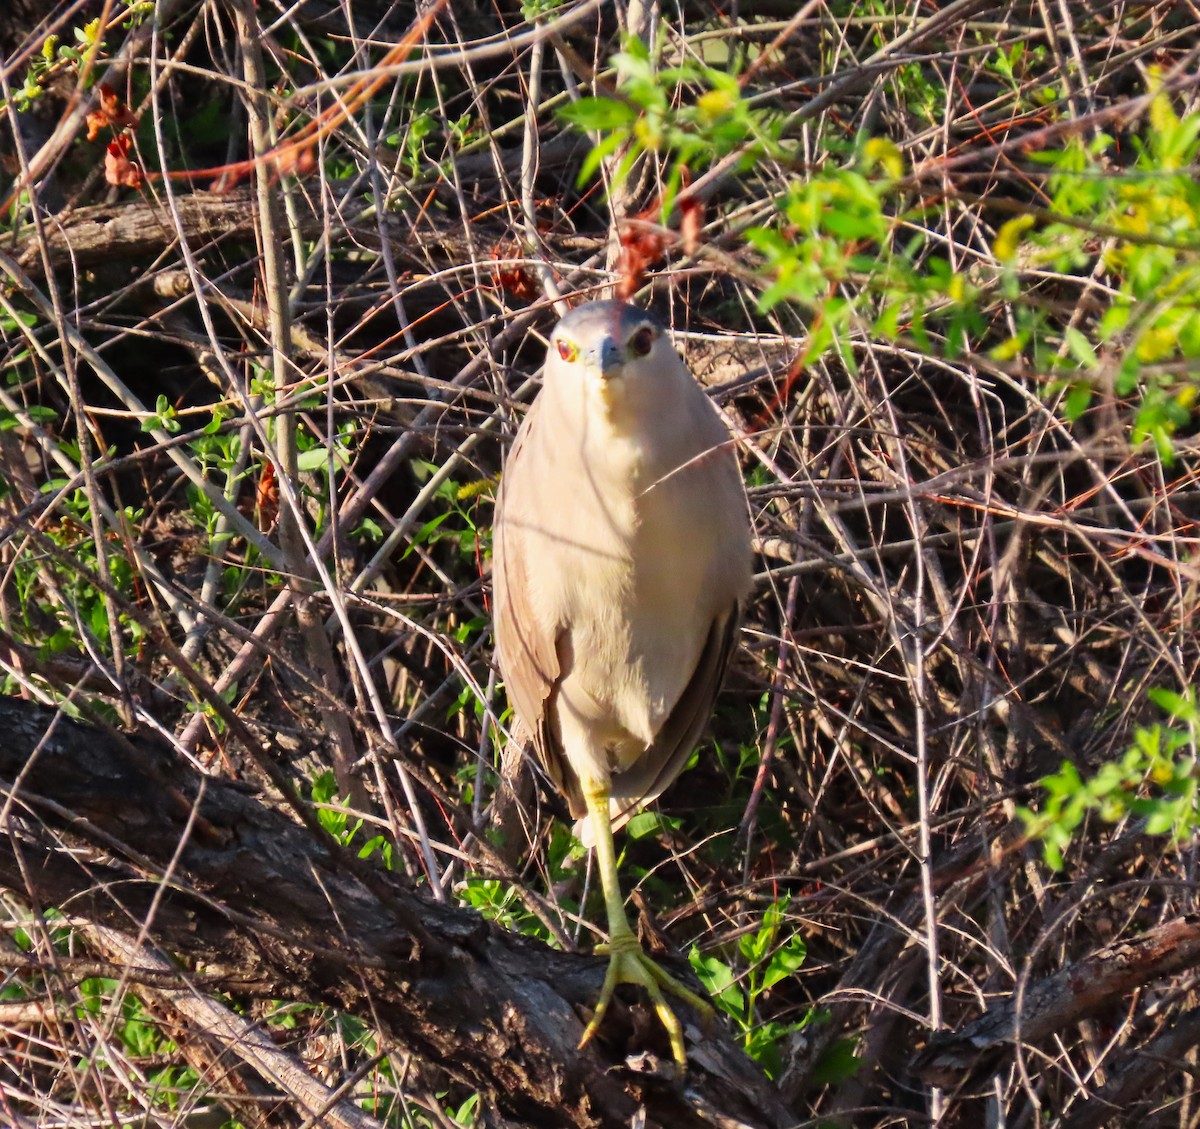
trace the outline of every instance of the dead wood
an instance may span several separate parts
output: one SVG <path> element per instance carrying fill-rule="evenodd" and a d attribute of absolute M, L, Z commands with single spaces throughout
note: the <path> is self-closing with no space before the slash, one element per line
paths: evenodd
<path fill-rule="evenodd" d="M 1014 1043 L 1033 1043 L 1068 1027 L 1138 988 L 1196 964 L 1200 957 L 1200 915 L 1186 915 L 1165 923 L 1131 939 L 1124 939 L 1106 946 L 1048 978 L 1031 985 L 992 1008 L 960 1030 L 937 1034 L 913 1063 L 919 1075 L 934 1085 L 950 1086 L 960 1083 L 965 1073 L 980 1074 L 989 1072 Z"/>
<path fill-rule="evenodd" d="M 229 191 L 176 191 L 170 208 L 163 197 L 146 193 L 110 203 L 83 207 L 44 217 L 42 235 L 28 227 L 12 244 L 17 262 L 36 277 L 47 259 L 53 270 L 71 266 L 78 271 L 110 263 L 158 257 L 184 239 L 195 251 L 230 244 L 255 245 L 257 224 L 252 190 L 241 186 Z M 333 220 L 339 240 L 349 236 L 357 245 L 378 252 L 382 238 L 387 237 L 393 254 L 427 270 L 429 251 L 439 247 L 445 263 L 470 262 L 473 248 L 458 226 L 426 208 L 420 214 L 420 232 L 411 231 L 398 216 L 363 215 L 375 208 L 370 198 L 357 202 L 343 202 Z M 304 192 L 290 193 L 294 231 L 304 239 L 316 239 L 328 233 L 331 220 L 320 212 L 319 201 Z M 493 187 L 496 174 L 491 153 L 457 158 L 457 176 L 474 190 Z M 543 168 L 565 165 L 582 147 L 579 137 L 568 136 L 546 146 L 541 157 Z M 520 161 L 520 151 L 501 154 L 501 168 L 515 173 Z M 502 239 L 503 229 L 488 232 L 483 224 L 474 236 L 485 244 Z M 445 179 L 435 178 L 430 184 L 439 195 L 447 192 Z"/>
<path fill-rule="evenodd" d="M 54 269 L 72 264 L 79 270 L 110 262 L 155 257 L 176 244 L 181 236 L 195 248 L 230 243 L 254 244 L 256 223 L 252 195 L 246 188 L 226 193 L 202 191 L 176 196 L 174 216 L 162 201 L 138 196 L 110 204 L 88 206 L 44 219 L 44 242 L 31 230 L 16 244 L 16 257 L 24 269 L 37 273 L 43 267 L 42 249 Z M 318 238 L 324 229 L 324 219 L 311 207 L 312 199 L 297 193 L 296 223 L 299 234 L 307 239 Z M 375 223 L 355 223 L 352 217 L 342 217 L 340 223 L 356 237 L 378 248 L 380 227 Z"/>
<path fill-rule="evenodd" d="M 1061 1122 L 1061 1129 L 1099 1129 L 1102 1125 L 1123 1126 L 1128 1124 L 1128 1111 L 1140 1100 L 1145 1100 L 1153 1087 L 1166 1074 L 1179 1072 L 1200 1041 L 1200 1009 L 1193 1008 L 1166 1025 L 1162 1032 L 1142 1045 L 1134 1047 L 1113 1064 L 1106 1081 Z"/>
<path fill-rule="evenodd" d="M 343 866 L 334 842 L 319 842 L 264 798 L 193 769 L 155 738 L 125 736 L 76 724 L 51 710 L 12 698 L 0 700 L 0 771 L 5 798 L 0 884 L 41 909 L 69 904 L 74 915 L 121 930 L 142 922 L 149 938 L 193 969 L 269 998 L 319 1001 L 360 1016 L 395 1043 L 479 1091 L 503 1116 L 534 1126 L 625 1126 L 643 1107 L 649 1124 L 687 1126 L 713 1123 L 779 1127 L 794 1120 L 765 1079 L 721 1031 L 705 1036 L 691 1026 L 693 1063 L 684 1087 L 660 1076 L 638 1073 L 622 1060 L 622 1037 L 630 1036 L 629 1011 L 583 1051 L 576 1049 L 586 1011 L 601 985 L 603 961 L 555 951 L 492 926 L 472 912 L 434 903 L 409 889 L 398 876 L 380 870 L 368 885 Z M 418 916 L 428 939 L 423 943 L 399 923 Z"/>

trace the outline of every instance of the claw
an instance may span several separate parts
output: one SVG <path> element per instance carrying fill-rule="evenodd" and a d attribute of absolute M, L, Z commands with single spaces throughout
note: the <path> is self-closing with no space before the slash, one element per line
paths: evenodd
<path fill-rule="evenodd" d="M 592 1038 L 606 1014 L 617 984 L 624 983 L 643 986 L 649 995 L 660 1020 L 668 1033 L 673 1056 L 682 1073 L 687 1068 L 682 1025 L 664 998 L 664 991 L 682 1000 L 698 1012 L 706 1026 L 715 1014 L 712 1007 L 647 955 L 636 938 L 631 933 L 615 936 L 608 945 L 597 946 L 597 953 L 607 952 L 610 958 L 605 978 L 592 1019 L 587 1026 L 579 1044 L 580 1049 Z"/>
<path fill-rule="evenodd" d="M 641 985 L 648 993 L 660 1020 L 668 1033 L 674 1058 L 682 1075 L 687 1069 L 682 1024 L 664 999 L 664 991 L 688 1004 L 701 1016 L 706 1028 L 716 1014 L 711 1006 L 661 967 L 647 955 L 629 925 L 621 894 L 612 834 L 608 782 L 604 780 L 584 787 L 583 792 L 594 835 L 598 869 L 604 893 L 609 927 L 609 943 L 595 950 L 609 955 L 609 964 L 594 1014 L 579 1043 L 581 1048 L 591 1039 L 604 1018 L 618 982 Z"/>

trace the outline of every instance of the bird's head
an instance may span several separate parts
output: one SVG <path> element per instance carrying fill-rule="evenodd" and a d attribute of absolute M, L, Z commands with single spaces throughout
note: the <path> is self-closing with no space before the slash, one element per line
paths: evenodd
<path fill-rule="evenodd" d="M 546 376 L 561 384 L 560 391 L 582 392 L 588 401 L 602 403 L 610 416 L 642 411 L 662 394 L 654 389 L 680 364 L 661 322 L 651 314 L 621 301 L 594 301 L 575 308 L 560 320 L 550 339 Z"/>

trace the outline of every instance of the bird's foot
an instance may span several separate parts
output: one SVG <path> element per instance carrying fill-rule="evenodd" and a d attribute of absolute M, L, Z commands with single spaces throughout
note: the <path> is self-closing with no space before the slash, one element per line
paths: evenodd
<path fill-rule="evenodd" d="M 614 936 L 608 944 L 595 947 L 598 954 L 609 954 L 609 964 L 594 1014 L 578 1045 L 583 1047 L 594 1035 L 605 1015 L 617 984 L 623 983 L 641 985 L 648 993 L 661 1022 L 667 1030 L 674 1058 L 681 1071 L 687 1070 L 682 1026 L 678 1018 L 665 1001 L 664 992 L 684 1001 L 698 1013 L 706 1027 L 716 1015 L 711 1005 L 662 968 L 643 949 L 637 938 L 630 933 Z"/>

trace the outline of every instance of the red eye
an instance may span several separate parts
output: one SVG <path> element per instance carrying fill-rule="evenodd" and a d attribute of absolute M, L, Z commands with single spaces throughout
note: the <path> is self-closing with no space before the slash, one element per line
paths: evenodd
<path fill-rule="evenodd" d="M 557 348 L 560 358 L 569 363 L 575 361 L 578 352 L 576 346 L 571 342 L 560 339 L 557 343 Z"/>
<path fill-rule="evenodd" d="M 649 326 L 645 326 L 636 332 L 630 340 L 630 350 L 633 355 L 639 357 L 647 355 L 652 348 L 655 336 L 653 331 Z"/>

